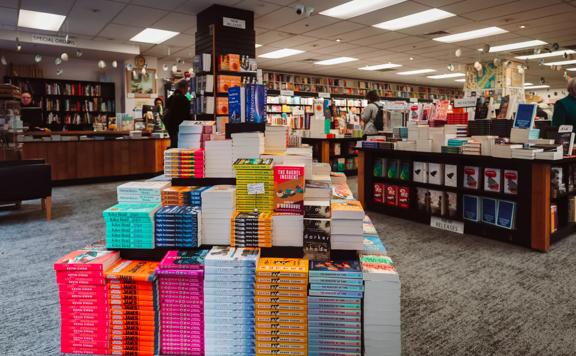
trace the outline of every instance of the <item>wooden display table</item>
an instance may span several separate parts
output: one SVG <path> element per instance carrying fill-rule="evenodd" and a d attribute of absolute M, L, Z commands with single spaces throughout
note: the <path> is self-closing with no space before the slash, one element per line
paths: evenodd
<path fill-rule="evenodd" d="M 348 150 L 349 146 L 355 146 L 357 142 L 362 140 L 364 138 L 350 137 L 330 138 L 322 137 L 324 138 L 316 137 L 302 137 L 302 143 L 311 145 L 313 148 L 313 158 L 319 162 L 328 163 L 332 166 L 333 164 L 333 160 L 340 158 L 349 159 L 356 159 L 358 165 L 357 154 L 344 152 Z M 357 173 L 357 169 L 348 169 L 339 172 L 344 172 L 347 176 L 355 176 Z M 333 150 L 334 144 L 341 144 L 341 155 L 334 155 Z M 340 171 L 333 168 L 332 171 Z"/>

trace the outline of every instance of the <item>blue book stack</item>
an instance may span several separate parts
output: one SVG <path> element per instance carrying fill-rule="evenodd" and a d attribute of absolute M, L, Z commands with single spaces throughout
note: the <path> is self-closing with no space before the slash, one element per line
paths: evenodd
<path fill-rule="evenodd" d="M 309 275 L 310 287 L 308 301 L 308 356 L 339 355 L 362 356 L 362 318 L 363 278 L 359 263 L 355 260 L 346 261 L 310 262 Z"/>
<path fill-rule="evenodd" d="M 204 316 L 205 356 L 216 356 L 255 355 L 255 290 L 256 268 L 260 253 L 260 248 L 236 248 L 224 246 L 216 246 L 211 249 L 205 259 L 204 290 Z"/>
<path fill-rule="evenodd" d="M 447 143 L 449 147 L 460 147 L 468 143 L 468 139 L 460 138 L 450 138 Z"/>
<path fill-rule="evenodd" d="M 144 203 L 140 204 L 132 203 L 120 203 L 102 212 L 106 226 L 106 247 L 110 249 L 136 248 L 141 249 L 154 249 L 154 216 L 156 211 L 160 208 L 160 204 Z"/>
<path fill-rule="evenodd" d="M 202 192 L 212 187 L 210 186 L 205 186 L 201 187 L 195 188 L 191 191 L 190 196 L 190 204 L 191 206 L 201 208 L 202 206 L 202 201 L 201 196 Z"/>
<path fill-rule="evenodd" d="M 200 209 L 190 206 L 165 206 L 158 210 L 155 215 L 155 234 L 156 246 L 161 247 L 188 248 L 199 247 L 199 239 Z"/>

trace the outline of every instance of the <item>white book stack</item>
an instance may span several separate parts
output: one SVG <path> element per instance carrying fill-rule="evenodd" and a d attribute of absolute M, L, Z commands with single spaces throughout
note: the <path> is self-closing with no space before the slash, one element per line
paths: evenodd
<path fill-rule="evenodd" d="M 233 160 L 235 161 L 240 158 L 260 158 L 260 156 L 264 151 L 264 133 L 260 132 L 251 132 L 247 133 L 236 133 L 232 134 L 233 150 Z"/>
<path fill-rule="evenodd" d="M 416 141 L 412 141 L 408 140 L 409 141 L 401 141 L 395 142 L 395 148 L 396 150 L 409 151 L 416 151 Z"/>
<path fill-rule="evenodd" d="M 441 147 L 446 144 L 446 138 L 445 134 L 444 129 L 443 127 L 431 127 L 430 126 L 428 136 L 429 134 L 429 138 L 432 142 L 431 143 L 431 152 L 435 152 L 440 153 L 441 151 Z"/>
<path fill-rule="evenodd" d="M 233 169 L 233 149 L 232 140 L 214 140 L 205 142 L 205 177 L 226 178 L 235 177 L 235 173 Z"/>
<path fill-rule="evenodd" d="M 265 137 L 265 153 L 279 153 L 286 152 L 287 148 L 288 132 L 288 126 L 276 125 L 272 126 L 266 126 Z"/>
<path fill-rule="evenodd" d="M 512 149 L 512 156 L 511 158 L 523 159 L 534 160 L 536 156 L 536 153 L 543 152 L 544 152 L 544 150 L 540 148 L 515 148 L 517 149 Z"/>
<path fill-rule="evenodd" d="M 313 137 L 325 137 L 325 120 L 323 119 L 318 119 L 312 118 L 310 121 L 310 136 Z"/>
<path fill-rule="evenodd" d="M 317 181 L 321 181 L 330 183 L 331 181 L 331 168 L 329 163 L 319 163 L 316 162 L 312 163 L 312 180 Z"/>
<path fill-rule="evenodd" d="M 481 155 L 481 148 L 482 144 L 480 142 L 471 140 L 470 141 L 462 146 L 462 153 L 468 155 Z"/>
<path fill-rule="evenodd" d="M 146 181 L 142 182 L 130 182 L 117 186 L 117 197 L 118 203 L 161 203 L 161 191 L 170 186 L 170 183 L 165 181 Z"/>
<path fill-rule="evenodd" d="M 304 200 L 307 201 L 330 201 L 332 193 L 332 188 L 330 182 L 318 181 L 307 180 L 305 185 Z"/>
<path fill-rule="evenodd" d="M 178 141 L 178 148 L 185 148 L 189 149 L 194 148 L 201 148 L 201 141 L 203 129 L 203 126 L 196 123 L 192 121 L 185 121 L 179 126 Z"/>
<path fill-rule="evenodd" d="M 512 150 L 515 149 L 522 148 L 522 144 L 495 144 L 494 146 L 493 144 L 491 151 L 491 155 L 492 157 L 503 158 L 512 158 Z"/>
<path fill-rule="evenodd" d="M 304 232 L 303 215 L 289 214 L 280 214 L 272 215 L 272 246 L 280 246 L 303 247 L 303 236 Z"/>
<path fill-rule="evenodd" d="M 365 356 L 401 356 L 401 327 L 400 308 L 401 286 L 398 275 L 389 258 L 385 256 L 366 255 L 361 257 L 361 264 L 364 282 L 364 311 L 363 315 Z"/>
<path fill-rule="evenodd" d="M 466 137 L 469 135 L 467 134 L 468 130 L 467 125 L 461 124 L 452 124 L 450 125 L 445 125 L 444 128 L 444 133 L 451 136 L 451 138 L 454 137 Z"/>
<path fill-rule="evenodd" d="M 481 155 L 490 156 L 492 155 L 492 148 L 496 143 L 497 136 L 471 136 L 474 141 L 480 142 L 481 146 Z"/>
<path fill-rule="evenodd" d="M 293 165 L 304 165 L 305 169 L 305 179 L 307 180 L 312 179 L 313 175 L 313 158 L 312 147 L 308 146 L 306 147 L 292 147 L 287 149 L 284 157 L 283 164 L 288 166 Z"/>
<path fill-rule="evenodd" d="M 235 186 L 227 185 L 217 185 L 206 190 L 201 193 L 202 202 L 201 229 L 201 243 L 205 245 L 229 245 L 231 234 L 231 218 L 235 209 Z"/>
<path fill-rule="evenodd" d="M 363 250 L 363 221 L 365 214 L 361 204 L 355 200 L 340 200 L 331 202 L 331 250 Z"/>

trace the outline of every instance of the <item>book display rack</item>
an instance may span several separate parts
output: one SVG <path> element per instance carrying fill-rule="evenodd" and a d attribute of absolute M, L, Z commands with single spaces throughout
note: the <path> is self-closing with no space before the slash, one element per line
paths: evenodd
<path fill-rule="evenodd" d="M 319 162 L 329 163 L 333 172 L 340 172 L 344 173 L 348 176 L 354 176 L 357 174 L 358 164 L 357 159 L 358 153 L 355 147 L 357 142 L 362 140 L 362 138 L 349 137 L 335 138 L 320 138 L 302 137 L 302 143 L 311 145 L 313 148 L 313 158 Z"/>

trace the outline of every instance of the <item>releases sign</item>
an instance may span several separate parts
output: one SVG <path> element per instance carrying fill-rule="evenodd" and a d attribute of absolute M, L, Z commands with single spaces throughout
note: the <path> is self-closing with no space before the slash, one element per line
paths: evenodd
<path fill-rule="evenodd" d="M 228 27 L 236 28 L 241 29 L 246 29 L 246 21 L 244 20 L 226 17 L 223 17 L 223 26 Z"/>
<path fill-rule="evenodd" d="M 432 216 L 434 217 L 431 217 L 430 226 L 436 228 L 456 233 L 460 234 L 464 234 L 464 222 L 446 219 Z"/>

